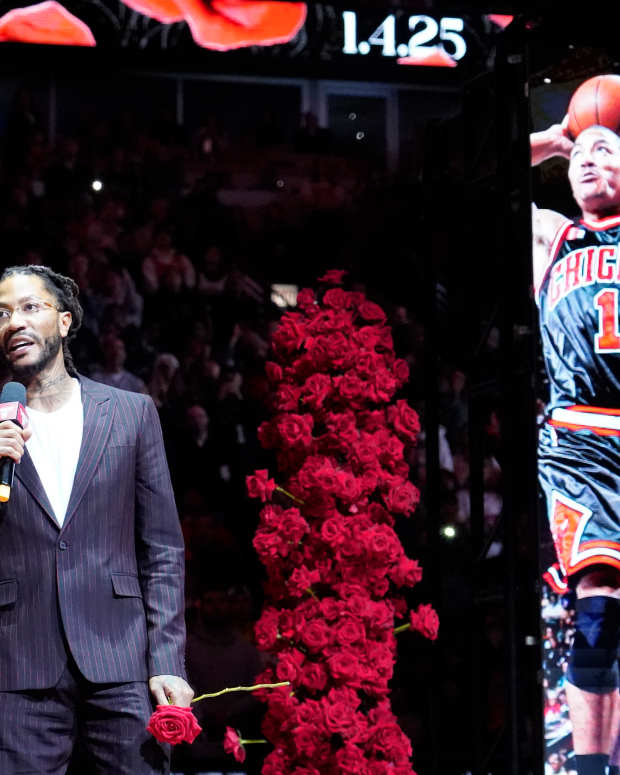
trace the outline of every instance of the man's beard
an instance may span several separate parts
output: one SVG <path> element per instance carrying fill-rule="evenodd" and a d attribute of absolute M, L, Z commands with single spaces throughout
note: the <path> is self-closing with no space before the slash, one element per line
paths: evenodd
<path fill-rule="evenodd" d="M 62 337 L 58 333 L 44 340 L 42 349 L 38 358 L 35 362 L 21 366 L 19 363 L 11 363 L 3 350 L 1 353 L 1 358 L 4 367 L 16 381 L 26 385 L 44 369 L 50 364 L 57 355 L 62 346 Z"/>

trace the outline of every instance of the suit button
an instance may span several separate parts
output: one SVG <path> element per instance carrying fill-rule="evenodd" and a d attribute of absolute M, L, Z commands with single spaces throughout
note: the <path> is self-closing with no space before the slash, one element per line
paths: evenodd
<path fill-rule="evenodd" d="M 66 541 L 62 540 L 60 540 L 58 545 L 60 550 L 65 550 L 68 548 L 68 544 Z"/>

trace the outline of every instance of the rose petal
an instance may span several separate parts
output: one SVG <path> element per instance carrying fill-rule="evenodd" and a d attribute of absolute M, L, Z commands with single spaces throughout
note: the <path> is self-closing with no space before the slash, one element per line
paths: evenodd
<path fill-rule="evenodd" d="M 123 0 L 124 4 L 136 11 L 153 18 L 162 23 L 167 24 L 184 20 L 184 15 L 178 4 L 175 0 Z"/>
<path fill-rule="evenodd" d="M 95 46 L 96 41 L 89 27 L 54 0 L 44 2 L 24 8 L 12 9 L 0 18 L 0 41 L 16 41 L 43 44 Z"/>
<path fill-rule="evenodd" d="M 255 0 L 237 0 L 232 3 L 225 0 L 215 0 L 214 5 L 218 11 L 210 10 L 202 0 L 176 0 L 190 28 L 195 42 L 203 47 L 221 51 L 254 45 L 264 46 L 287 42 L 295 36 L 304 23 L 307 11 L 305 3 L 278 2 Z"/>
<path fill-rule="evenodd" d="M 414 53 L 414 55 L 397 59 L 397 63 L 403 65 L 431 66 L 440 67 L 456 67 L 457 63 L 442 47 L 437 46 L 427 48 L 421 53 Z"/>
<path fill-rule="evenodd" d="M 502 28 L 506 27 L 511 23 L 515 16 L 510 15 L 496 14 L 490 14 L 486 17 L 494 23 Z"/>

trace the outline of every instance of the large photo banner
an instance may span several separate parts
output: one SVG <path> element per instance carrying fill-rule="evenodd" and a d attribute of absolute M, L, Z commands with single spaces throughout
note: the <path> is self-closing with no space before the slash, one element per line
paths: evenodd
<path fill-rule="evenodd" d="M 543 634 L 545 773 L 586 775 L 616 773 L 620 762 L 617 653 L 620 610 L 620 344 L 619 305 L 620 267 L 620 76 L 606 71 L 554 86 L 549 79 L 532 92 L 533 128 L 531 147 L 534 174 L 533 233 L 534 288 L 539 320 L 541 367 L 538 384 L 539 414 L 538 472 L 543 533 L 543 577 L 541 607 Z"/>

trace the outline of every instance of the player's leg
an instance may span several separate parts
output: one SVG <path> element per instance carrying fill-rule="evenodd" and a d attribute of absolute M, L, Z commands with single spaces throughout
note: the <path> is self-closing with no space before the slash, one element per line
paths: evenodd
<path fill-rule="evenodd" d="M 618 684 L 618 672 L 616 659 L 620 626 L 620 574 L 615 569 L 600 566 L 587 571 L 579 580 L 576 587 L 577 597 L 574 643 L 570 653 L 566 692 L 573 732 L 573 741 L 579 775 L 605 775 L 613 742 L 612 727 L 615 715 Z"/>
<path fill-rule="evenodd" d="M 611 737 L 611 747 L 610 754 L 608 775 L 620 775 L 620 692 L 617 692 L 616 695 L 614 717 L 612 722 Z"/>
<path fill-rule="evenodd" d="M 82 679 L 81 684 L 83 701 L 80 719 L 79 737 L 89 775 L 166 775 L 169 771 L 170 746 L 159 744 L 146 729 L 153 707 L 146 682 L 137 682 L 106 684 L 95 684 Z"/>
<path fill-rule="evenodd" d="M 57 686 L 50 689 L 23 691 L 0 691 L 0 773 L 7 775 L 19 773 L 23 775 L 40 775 L 44 773 L 51 775 L 62 775 L 66 773 L 76 736 L 75 686 L 69 671 L 65 670 Z"/>

